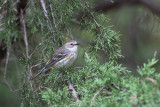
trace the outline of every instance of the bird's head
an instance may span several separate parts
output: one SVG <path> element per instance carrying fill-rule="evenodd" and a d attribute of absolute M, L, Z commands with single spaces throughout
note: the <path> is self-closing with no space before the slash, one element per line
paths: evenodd
<path fill-rule="evenodd" d="M 67 49 L 72 50 L 74 51 L 75 49 L 76 51 L 79 44 L 77 41 L 73 40 L 72 40 L 68 42 L 64 45 Z"/>

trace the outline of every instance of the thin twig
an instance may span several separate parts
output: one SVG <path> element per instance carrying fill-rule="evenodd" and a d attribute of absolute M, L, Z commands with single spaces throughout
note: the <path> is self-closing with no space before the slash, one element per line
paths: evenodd
<path fill-rule="evenodd" d="M 145 80 L 147 80 L 151 82 L 155 85 L 157 85 L 157 81 L 155 79 L 148 77 L 146 77 Z"/>
<path fill-rule="evenodd" d="M 41 62 L 43 63 L 39 63 L 34 65 L 30 67 L 30 71 L 29 74 L 31 78 L 32 76 L 32 70 L 33 68 L 38 66 L 46 62 Z"/>
<path fill-rule="evenodd" d="M 9 1 L 7 0 L 5 0 L 1 6 L 0 7 L 0 11 L 2 9 L 4 5 Z"/>
<path fill-rule="evenodd" d="M 55 29 L 57 27 L 55 19 L 53 12 L 53 7 L 52 9 L 51 1 L 49 0 L 51 13 L 53 21 L 54 26 L 55 24 Z"/>
<path fill-rule="evenodd" d="M 122 91 L 126 91 L 128 89 L 124 88 L 122 88 L 118 87 L 120 86 L 114 85 L 115 88 Z"/>
<path fill-rule="evenodd" d="M 24 18 L 24 14 L 22 13 L 24 13 L 22 9 L 21 10 L 21 23 L 23 27 L 24 35 L 24 39 L 26 50 L 26 55 L 28 59 L 30 58 L 29 55 L 29 46 L 27 37 L 26 24 Z M 29 70 L 30 70 L 30 66 L 31 65 L 27 64 L 27 68 L 26 68 L 29 74 L 28 75 L 28 81 L 32 90 L 34 91 L 34 82 L 30 81 L 29 81 L 32 75 Z"/>
<path fill-rule="evenodd" d="M 23 37 L 24 35 L 24 40 L 26 48 L 26 55 L 29 60 L 29 51 L 28 42 L 27 35 L 26 26 L 23 13 L 23 10 L 21 10 L 21 19 L 24 33 Z"/>
<path fill-rule="evenodd" d="M 29 71 L 28 78 L 28 80 L 33 91 L 37 94 L 37 92 L 35 88 L 35 82 L 33 81 L 29 81 L 33 79 L 30 77 L 33 77 L 32 73 L 32 69 L 37 66 L 41 65 L 42 63 L 46 63 L 44 62 L 41 63 L 39 63 L 32 66 L 29 68 L 28 66 Z"/>
<path fill-rule="evenodd" d="M 73 67 L 76 69 L 84 69 L 84 67 Z"/>
<path fill-rule="evenodd" d="M 36 46 L 36 47 L 32 52 L 29 57 L 29 60 L 36 51 L 45 41 L 43 41 L 43 42 L 38 44 L 38 46 Z"/>
<path fill-rule="evenodd" d="M 16 0 L 13 4 L 12 7 L 15 7 L 19 1 L 20 0 Z"/>
<path fill-rule="evenodd" d="M 48 14 L 45 4 L 44 0 L 40 0 L 43 10 L 44 14 L 47 19 L 48 22 L 49 19 Z"/>
<path fill-rule="evenodd" d="M 86 5 L 88 8 L 87 8 L 90 13 L 93 19 L 93 20 L 97 26 L 99 31 L 100 31 L 100 32 L 102 36 L 100 37 L 104 38 L 104 35 L 103 30 L 96 20 L 94 16 L 89 9 L 88 9 L 89 7 L 89 5 L 87 1 L 86 2 L 85 1 Z"/>
<path fill-rule="evenodd" d="M 44 15 L 46 18 L 47 19 L 46 22 L 47 23 L 49 28 L 52 35 L 54 35 L 54 31 L 50 20 L 48 16 L 48 14 L 44 0 L 40 0 L 43 10 Z M 56 41 L 54 37 L 54 43 Z"/>
<path fill-rule="evenodd" d="M 58 77 L 54 82 L 54 86 L 55 85 L 58 79 L 62 76 L 63 72 L 61 72 Z"/>
<path fill-rule="evenodd" d="M 90 103 L 90 107 L 92 107 L 93 102 L 98 94 L 104 89 L 106 88 L 102 88 L 97 92 L 96 92 L 92 99 Z"/>
<path fill-rule="evenodd" d="M 8 82 L 6 76 L 7 72 L 8 62 L 10 54 L 11 43 L 10 43 L 8 48 L 6 61 L 5 66 L 4 77 L 4 81 L 7 86 L 10 90 L 10 91 L 14 92 L 14 91 L 11 86 Z"/>
<path fill-rule="evenodd" d="M 41 25 L 41 30 L 43 36 L 43 25 L 39 17 L 37 16 L 38 19 Z"/>
<path fill-rule="evenodd" d="M 70 91 L 71 89 L 72 95 L 76 100 L 78 103 L 79 101 L 79 97 L 78 99 L 77 93 L 73 86 L 74 85 L 72 85 L 70 80 L 67 81 L 69 88 Z"/>

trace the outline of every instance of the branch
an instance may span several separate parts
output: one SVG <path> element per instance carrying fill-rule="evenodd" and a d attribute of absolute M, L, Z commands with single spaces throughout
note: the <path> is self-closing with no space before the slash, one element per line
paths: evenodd
<path fill-rule="evenodd" d="M 32 70 L 33 68 L 38 66 L 46 62 L 41 62 L 43 63 L 39 63 L 34 65 L 30 67 L 29 78 L 29 80 L 31 80 L 32 74 Z"/>
<path fill-rule="evenodd" d="M 94 16 L 91 11 L 88 9 L 89 7 L 89 5 L 88 2 L 85 2 L 87 7 L 88 7 L 87 9 L 89 10 L 87 11 L 89 11 L 91 15 L 93 20 L 97 26 L 99 31 L 100 31 L 102 39 L 103 37 L 104 39 L 104 35 L 103 30 L 96 20 Z"/>
<path fill-rule="evenodd" d="M 28 44 L 27 35 L 26 26 L 23 13 L 23 10 L 21 8 L 21 21 L 23 28 L 24 33 L 23 37 L 24 35 L 24 40 L 26 48 L 26 55 L 29 60 L 29 49 Z"/>
<path fill-rule="evenodd" d="M 6 61 L 5 66 L 4 77 L 4 81 L 7 86 L 10 90 L 10 91 L 14 92 L 14 91 L 11 86 L 8 82 L 6 76 L 7 72 L 8 62 L 10 54 L 11 43 L 10 43 L 8 48 Z"/>
<path fill-rule="evenodd" d="M 54 23 L 56 29 L 57 26 L 55 20 L 55 18 L 53 12 L 52 5 L 51 4 L 51 0 L 49 0 L 51 13 L 53 21 L 53 25 Z"/>
<path fill-rule="evenodd" d="M 67 81 L 69 88 L 70 91 L 71 89 L 72 95 L 76 100 L 78 103 L 79 101 L 79 97 L 78 99 L 77 93 L 73 86 L 74 85 L 72 85 L 70 80 Z"/>
<path fill-rule="evenodd" d="M 90 106 L 91 107 L 92 107 L 92 103 L 95 99 L 98 94 L 104 89 L 106 88 L 102 88 L 97 92 L 96 92 L 92 99 L 90 103 L 91 103 Z"/>
<path fill-rule="evenodd" d="M 30 55 L 29 58 L 29 60 L 36 51 L 37 49 L 38 51 L 38 48 L 47 40 L 43 41 L 42 42 L 38 44 L 39 45 L 35 47 L 35 48 Z"/>
<path fill-rule="evenodd" d="M 2 9 L 4 5 L 9 1 L 7 0 L 5 0 L 1 6 L 0 7 L 0 11 Z"/>
<path fill-rule="evenodd" d="M 46 23 L 47 23 L 49 28 L 52 35 L 54 35 L 54 31 L 50 20 L 48 16 L 48 14 L 44 0 L 40 0 L 43 10 L 44 15 L 46 18 Z M 57 41 L 55 39 L 54 37 L 54 41 Z"/>
<path fill-rule="evenodd" d="M 44 14 L 47 19 L 47 22 L 49 20 L 48 13 L 46 9 L 45 3 L 44 0 L 40 0 L 43 10 Z M 48 25 L 48 22 L 47 23 Z"/>
<path fill-rule="evenodd" d="M 148 77 L 146 77 L 145 80 L 147 80 L 151 82 L 155 85 L 157 85 L 157 81 L 155 79 Z"/>

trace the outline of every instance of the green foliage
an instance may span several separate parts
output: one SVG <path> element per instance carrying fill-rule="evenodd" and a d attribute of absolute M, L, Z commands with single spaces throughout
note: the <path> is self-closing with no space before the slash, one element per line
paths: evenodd
<path fill-rule="evenodd" d="M 153 59 L 152 60 L 148 60 L 148 64 L 147 64 L 144 63 L 143 67 L 144 66 L 143 68 L 138 67 L 138 70 L 137 70 L 139 74 L 143 77 L 152 76 L 154 76 L 155 70 L 156 72 L 155 68 L 152 68 L 152 66 L 153 66 L 159 61 L 154 57 L 156 57 L 156 53 L 155 52 Z"/>
<path fill-rule="evenodd" d="M 160 102 L 159 98 L 160 96 L 160 92 L 156 88 L 160 88 L 159 84 L 157 84 L 160 79 L 159 78 L 160 74 L 154 73 L 154 75 L 150 73 L 149 72 L 155 68 L 151 67 L 156 61 L 155 57 L 145 65 L 147 65 L 151 66 L 149 67 L 147 66 L 142 67 L 141 69 L 137 69 L 138 72 L 148 72 L 147 78 L 141 77 L 136 77 L 132 76 L 130 72 L 126 70 L 126 68 L 121 65 L 116 64 L 112 61 L 108 62 L 103 65 L 99 65 L 96 59 L 93 55 L 92 58 L 89 54 L 85 53 L 85 60 L 87 64 L 86 65 L 83 69 L 78 70 L 74 69 L 70 69 L 66 74 L 63 74 L 62 80 L 58 82 L 54 85 L 50 87 L 49 85 L 50 89 L 47 88 L 46 90 L 41 92 L 42 99 L 46 102 L 51 106 L 56 106 L 54 105 L 61 106 L 94 106 L 130 106 L 134 105 L 145 106 L 149 106 L 151 105 L 158 106 Z M 67 79 L 70 78 L 72 82 L 76 87 L 77 93 L 80 97 L 79 96 L 80 100 L 81 101 L 73 103 L 74 99 L 67 89 L 66 85 L 64 84 Z M 57 76 L 52 80 L 54 81 L 57 77 Z M 48 78 L 53 75 L 52 73 Z M 61 99 L 61 101 L 58 100 Z M 60 102 L 62 101 L 63 103 Z"/>
<path fill-rule="evenodd" d="M 14 11 L 15 10 L 11 9 L 14 7 L 12 6 L 13 2 L 14 1 L 12 1 L 8 3 L 8 7 L 9 7 L 13 7 L 12 8 L 10 8 L 6 9 L 8 10 L 5 15 L 6 17 L 5 18 L 1 18 L 0 23 L 0 24 L 4 24 L 5 28 L 3 27 L 0 28 L 0 32 L 1 36 L 0 35 L 0 40 L 1 42 L 4 38 L 8 47 L 9 43 L 10 44 L 12 38 L 14 43 L 18 37 L 18 35 L 17 37 L 18 33 L 15 20 Z M 2 12 L 3 14 L 3 9 L 1 10 Z M 5 12 L 5 9 L 4 10 Z"/>
<path fill-rule="evenodd" d="M 86 17 L 82 17 L 84 18 L 80 20 L 82 20 L 80 24 L 82 28 L 85 28 L 89 31 L 87 32 L 92 32 L 93 34 L 95 44 L 96 43 L 93 47 L 92 51 L 95 50 L 97 51 L 98 50 L 104 51 L 108 56 L 110 60 L 118 59 L 118 58 L 122 57 L 121 53 L 120 44 L 119 34 L 114 31 L 111 28 L 113 27 L 109 26 L 111 27 L 106 27 L 102 24 L 101 25 L 99 21 L 103 22 L 104 23 L 105 23 L 109 20 L 102 14 L 100 13 L 90 12 L 89 9 L 87 13 L 84 14 L 87 14 Z M 86 8 L 88 9 L 87 6 Z M 89 17 L 91 18 L 88 18 Z"/>
<path fill-rule="evenodd" d="M 57 92 L 53 92 L 51 89 L 46 89 L 46 91 L 42 91 L 41 93 L 42 97 L 42 100 L 46 101 L 49 105 L 53 106 L 58 105 L 63 105 L 63 102 L 60 102 L 60 100 L 69 100 L 67 97 L 67 96 L 69 93 L 66 86 L 65 88 L 64 86 L 63 90 L 58 90 Z"/>

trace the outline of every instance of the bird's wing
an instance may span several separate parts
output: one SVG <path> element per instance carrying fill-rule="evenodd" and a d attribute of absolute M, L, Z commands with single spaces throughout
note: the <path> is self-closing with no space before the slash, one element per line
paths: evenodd
<path fill-rule="evenodd" d="M 45 66 L 46 68 L 50 67 L 55 64 L 55 63 L 59 61 L 65 57 L 70 53 L 70 50 L 67 49 L 65 50 L 61 48 L 59 49 L 58 49 L 50 60 Z"/>
<path fill-rule="evenodd" d="M 32 79 L 34 79 L 40 75 L 40 74 L 45 72 L 46 70 L 57 62 L 59 61 L 65 57 L 70 53 L 70 50 L 59 48 L 60 49 L 56 50 L 55 54 L 53 56 L 49 61 L 42 69 L 42 70 L 37 73 L 35 77 L 34 75 L 34 78 Z"/>

